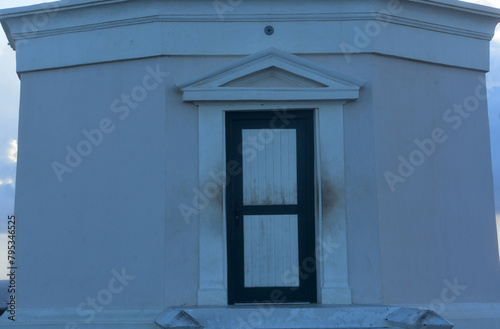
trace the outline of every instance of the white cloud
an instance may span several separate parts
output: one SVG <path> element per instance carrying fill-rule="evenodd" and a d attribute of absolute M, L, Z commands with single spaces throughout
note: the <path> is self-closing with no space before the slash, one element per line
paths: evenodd
<path fill-rule="evenodd" d="M 0 233 L 0 250 L 3 252 L 0 252 L 0 280 L 4 280 L 7 276 L 8 272 L 7 267 L 9 266 L 8 261 L 7 252 L 8 238 L 8 234 L 6 233 Z"/>
<path fill-rule="evenodd" d="M 497 76 L 496 71 L 492 75 L 491 73 L 487 74 L 486 77 L 487 86 L 488 96 L 491 97 L 491 94 L 495 92 L 500 86 L 500 76 Z"/>
<path fill-rule="evenodd" d="M 14 187 L 14 180 L 11 178 L 7 178 L 3 179 L 0 179 L 0 186 L 5 185 L 10 185 Z"/>
<path fill-rule="evenodd" d="M 31 5 L 38 4 L 46 2 L 53 2 L 58 0 L 2 0 L 2 4 L 0 5 L 0 9 L 5 8 L 19 7 Z"/>
<path fill-rule="evenodd" d="M 462 0 L 462 1 L 474 3 L 484 5 L 493 7 L 500 8 L 500 3 L 499 5 L 498 0 Z"/>
<path fill-rule="evenodd" d="M 497 28 L 495 34 L 494 38 L 491 40 L 494 42 L 500 44 L 500 28 Z"/>
<path fill-rule="evenodd" d="M 9 144 L 9 148 L 7 151 L 7 156 L 8 158 L 12 163 L 16 163 L 17 161 L 17 155 L 18 145 L 17 140 L 12 140 Z"/>

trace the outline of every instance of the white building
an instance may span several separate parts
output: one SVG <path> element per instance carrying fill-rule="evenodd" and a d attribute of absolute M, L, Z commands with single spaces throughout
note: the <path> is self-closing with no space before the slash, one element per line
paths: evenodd
<path fill-rule="evenodd" d="M 489 66 L 489 44 L 500 17 L 500 10 L 452 0 L 249 0 L 127 0 L 67 0 L 59 2 L 0 11 L 0 19 L 17 57 L 17 71 L 21 80 L 21 97 L 16 212 L 17 217 L 15 323 L 3 315 L 0 327 L 26 329 L 280 328 L 421 328 L 441 328 L 500 329 L 500 265 L 496 237 L 485 79 Z"/>

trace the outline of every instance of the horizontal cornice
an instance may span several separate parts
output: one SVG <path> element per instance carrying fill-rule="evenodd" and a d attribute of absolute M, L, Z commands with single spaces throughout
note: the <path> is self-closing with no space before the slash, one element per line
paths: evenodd
<path fill-rule="evenodd" d="M 278 0 L 271 2 L 264 0 L 244 1 L 219 14 L 212 1 L 196 0 L 64 0 L 58 2 L 0 11 L 0 19 L 12 47 L 17 51 L 18 72 L 22 72 L 159 56 L 244 56 L 273 46 L 293 54 L 335 54 L 345 56 L 348 63 L 353 54 L 381 54 L 432 63 L 486 71 L 489 67 L 489 42 L 493 37 L 495 26 L 500 20 L 500 10 L 451 0 L 331 0 L 311 0 L 305 3 L 299 0 Z M 271 23 L 277 31 L 273 36 L 265 36 L 263 29 Z M 66 54 L 63 56 L 43 56 L 39 54 Z"/>
<path fill-rule="evenodd" d="M 412 27 L 432 31 L 467 37 L 490 41 L 493 37 L 493 33 L 484 33 L 460 28 L 452 27 L 404 17 L 392 16 L 366 12 L 367 13 L 332 13 L 324 14 L 320 13 L 310 14 L 248 14 L 232 15 L 228 14 L 224 16 L 224 22 L 267 22 L 271 21 L 276 22 L 303 22 L 326 21 L 334 22 L 337 21 L 366 21 L 371 20 L 380 22 Z M 11 35 L 14 40 L 22 40 L 74 33 L 77 33 L 135 25 L 157 23 L 184 23 L 207 22 L 221 22 L 221 19 L 216 15 L 207 14 L 205 15 L 175 15 L 158 15 L 110 21 L 96 24 L 88 24 L 55 29 L 51 29 L 22 33 L 12 33 Z"/>
<path fill-rule="evenodd" d="M 0 10 L 0 20 L 9 18 L 40 14 L 46 12 L 47 8 L 57 8 L 58 11 L 62 11 L 78 9 L 88 7 L 113 4 L 115 3 L 139 1 L 141 0 L 61 0 L 50 3 L 45 3 L 28 6 L 11 8 Z M 404 2 L 416 3 L 431 7 L 440 7 L 460 12 L 464 12 L 484 16 L 494 17 L 500 19 L 500 9 L 463 1 L 453 0 L 400 0 Z M 339 0 L 331 0 L 335 2 Z"/>

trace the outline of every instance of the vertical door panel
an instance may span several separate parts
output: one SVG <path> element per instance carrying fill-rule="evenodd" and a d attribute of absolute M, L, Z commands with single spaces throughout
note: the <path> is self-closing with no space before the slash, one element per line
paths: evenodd
<path fill-rule="evenodd" d="M 258 215 L 256 216 L 244 216 L 244 255 L 245 277 L 245 287 L 284 287 L 288 286 L 299 287 L 299 277 L 298 270 L 299 266 L 298 231 L 298 219 L 297 215 Z"/>
<path fill-rule="evenodd" d="M 296 142 L 296 129 L 242 129 L 243 183 L 243 195 L 244 205 L 260 205 L 297 204 L 297 172 L 296 161 L 297 157 Z"/>

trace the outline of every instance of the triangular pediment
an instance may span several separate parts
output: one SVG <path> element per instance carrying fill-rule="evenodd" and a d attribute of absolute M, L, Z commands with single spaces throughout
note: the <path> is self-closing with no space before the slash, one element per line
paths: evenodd
<path fill-rule="evenodd" d="M 213 101 L 260 100 L 264 101 L 291 100 L 353 100 L 359 98 L 359 91 L 365 82 L 333 71 L 328 67 L 279 50 L 271 48 L 235 61 L 212 71 L 176 85 L 183 94 L 184 101 Z"/>
<path fill-rule="evenodd" d="M 256 88 L 315 88 L 324 88 L 329 86 L 318 82 L 273 66 L 262 70 L 233 80 L 221 86 L 222 87 L 233 87 Z"/>

